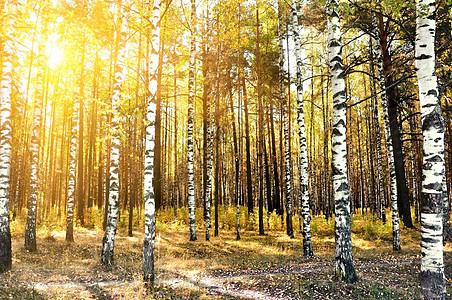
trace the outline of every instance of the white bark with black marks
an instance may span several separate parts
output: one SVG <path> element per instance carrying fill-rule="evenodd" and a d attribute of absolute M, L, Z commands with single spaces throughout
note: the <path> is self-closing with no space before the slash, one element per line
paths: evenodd
<path fill-rule="evenodd" d="M 66 229 L 66 242 L 74 242 L 73 233 L 73 229 L 74 207 L 75 197 L 76 175 L 76 160 L 77 146 L 78 124 L 78 104 L 75 97 L 72 104 L 71 127 L 71 134 L 69 154 L 69 172 L 68 177 L 67 196 Z"/>
<path fill-rule="evenodd" d="M 196 237 L 195 200 L 194 168 L 194 138 L 193 134 L 194 120 L 194 76 L 196 48 L 196 6 L 195 0 L 191 0 L 191 20 L 192 22 L 190 47 L 189 64 L 188 93 L 188 113 L 187 136 L 187 157 L 188 179 L 188 197 L 189 219 L 189 223 L 190 241 L 194 241 L 198 238 Z"/>
<path fill-rule="evenodd" d="M 298 23 L 298 12 L 299 10 L 298 1 L 292 0 L 292 30 L 294 35 L 295 47 L 295 52 L 297 68 L 297 114 L 299 142 L 299 159 L 300 163 L 299 168 L 299 186 L 298 199 L 302 206 L 301 214 L 303 218 L 303 227 L 302 231 L 303 239 L 303 246 L 304 256 L 308 257 L 313 256 L 313 252 L 311 238 L 311 220 L 309 200 L 309 165 L 307 151 L 307 143 L 305 126 L 304 113 L 303 83 L 302 70 L 301 36 L 300 38 L 301 27 Z"/>
<path fill-rule="evenodd" d="M 282 19 L 280 16 L 279 21 L 279 69 L 280 91 L 280 98 L 282 110 L 283 124 L 284 157 L 284 170 L 285 174 L 284 179 L 285 186 L 286 206 L 286 232 L 288 236 L 292 238 L 294 237 L 292 219 L 292 183 L 291 172 L 290 149 L 289 121 L 288 114 L 288 102 L 286 97 L 284 81 L 285 83 L 284 68 L 284 51 L 283 42 Z"/>
<path fill-rule="evenodd" d="M 12 87 L 13 60 L 14 56 L 14 37 L 17 6 L 17 1 L 12 0 L 7 7 L 8 12 L 4 26 L 6 33 L 3 42 L 3 57 L 1 69 L 0 96 L 0 274 L 12 268 L 12 255 L 9 210 L 9 199 L 11 159 L 12 128 L 11 117 Z"/>
<path fill-rule="evenodd" d="M 447 172 L 444 173 L 442 184 L 443 200 L 443 245 L 444 245 L 449 241 L 451 240 L 452 236 L 452 230 L 450 222 L 450 210 L 449 197 L 447 185 Z"/>
<path fill-rule="evenodd" d="M 445 171 L 444 150 L 444 120 L 442 114 L 437 85 L 434 40 L 435 42 L 435 0 L 416 0 L 417 19 L 415 49 L 415 59 L 419 90 L 419 96 L 421 112 L 423 139 L 423 164 L 421 206 L 421 288 L 421 298 L 432 300 L 445 298 L 445 292 L 442 233 L 442 182 Z"/>
<path fill-rule="evenodd" d="M 213 141 L 214 131 L 213 112 L 211 102 L 208 96 L 207 103 L 207 139 L 206 155 L 207 153 L 206 168 L 207 172 L 205 196 L 205 229 L 206 241 L 210 240 L 211 216 L 212 190 L 213 166 Z"/>
<path fill-rule="evenodd" d="M 41 134 L 42 118 L 42 112 L 45 88 L 44 79 L 46 68 L 44 52 L 44 43 L 41 41 L 38 48 L 36 86 L 33 112 L 32 129 L 30 144 L 29 148 L 31 160 L 30 163 L 30 181 L 27 205 L 27 218 L 25 234 L 25 240 L 24 245 L 26 250 L 31 251 L 36 251 L 37 247 L 36 242 L 36 228 L 37 206 L 39 190 L 39 176 L 38 172 L 39 166 L 39 155 Z M 45 33 L 45 25 L 41 30 Z"/>
<path fill-rule="evenodd" d="M 340 19 L 338 10 L 339 4 L 337 0 L 330 0 L 327 5 L 328 13 L 328 34 L 329 62 L 331 73 L 331 78 L 333 98 L 333 122 L 332 145 L 332 163 L 333 185 L 335 208 L 335 241 L 336 247 L 335 254 L 336 260 L 335 275 L 337 279 L 347 282 L 355 282 L 357 278 L 354 268 L 352 250 L 351 231 L 350 201 L 347 162 L 346 125 L 346 110 L 347 112 L 346 97 L 345 74 L 343 68 Z"/>
<path fill-rule="evenodd" d="M 158 80 L 160 35 L 160 10 L 161 0 L 154 0 L 153 7 L 153 16 L 152 21 L 153 27 L 151 41 L 151 54 L 149 64 L 150 79 L 148 88 L 149 92 L 149 98 L 147 99 L 146 118 L 146 130 L 145 161 L 144 184 L 145 216 L 145 228 L 143 248 L 143 267 L 144 281 L 148 284 L 152 286 L 155 280 L 154 259 L 155 246 L 156 224 L 155 213 L 156 209 L 155 205 L 154 180 L 154 159 L 155 137 L 155 127 Z M 150 2 L 146 4 L 150 7 Z"/>
<path fill-rule="evenodd" d="M 103 244 L 101 256 L 101 263 L 104 265 L 112 265 L 113 261 L 113 254 L 115 238 L 117 227 L 119 208 L 118 204 L 119 192 L 119 154 L 120 144 L 119 119 L 119 102 L 121 98 L 121 90 L 125 75 L 125 58 L 127 34 L 127 21 L 125 11 L 125 0 L 121 2 L 120 14 L 121 16 L 121 26 L 117 38 L 117 49 L 118 53 L 115 68 L 113 89 L 112 102 L 112 113 L 111 130 L 112 134 L 111 141 L 110 180 L 108 205 L 107 224 L 103 240 Z"/>
<path fill-rule="evenodd" d="M 386 84 L 383 67 L 383 58 L 380 43 L 376 38 L 379 36 L 378 31 L 378 24 L 375 15 L 373 15 L 373 22 L 375 27 L 373 39 L 375 43 L 373 49 L 379 75 L 379 82 L 381 93 L 381 98 L 383 110 L 384 128 L 386 141 L 386 145 L 388 150 L 388 161 L 390 180 L 390 191 L 392 219 L 393 239 L 393 250 L 397 251 L 401 251 L 400 238 L 400 229 L 398 213 L 397 198 L 397 186 L 393 148 L 390 128 L 388 106 L 388 102 L 386 92 Z"/>

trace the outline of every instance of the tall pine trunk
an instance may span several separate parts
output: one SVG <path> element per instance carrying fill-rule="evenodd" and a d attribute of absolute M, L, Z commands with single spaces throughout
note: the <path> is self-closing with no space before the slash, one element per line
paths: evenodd
<path fill-rule="evenodd" d="M 259 194 L 258 206 L 259 212 L 258 211 L 259 219 L 259 235 L 264 235 L 263 209 L 264 203 L 264 177 L 263 173 L 264 169 L 263 157 L 264 139 L 264 127 L 263 110 L 262 99 L 261 86 L 260 55 L 260 35 L 259 8 L 256 8 L 256 57 L 257 79 L 257 87 L 258 109 L 258 166 L 259 170 L 258 172 Z M 267 193 L 267 197 L 269 196 Z"/>
<path fill-rule="evenodd" d="M 445 172 L 444 149 L 444 131 L 445 127 L 439 97 L 435 65 L 435 49 L 434 45 L 435 39 L 435 0 L 418 0 L 416 5 L 417 17 L 415 52 L 416 71 L 418 79 L 423 138 L 423 161 L 421 207 L 421 271 L 420 275 L 421 281 L 421 298 L 432 300 L 445 298 L 445 286 L 442 236 L 442 183 Z"/>
<path fill-rule="evenodd" d="M 408 195 L 407 182 L 405 172 L 404 159 L 402 149 L 402 142 L 401 140 L 397 117 L 397 103 L 393 75 L 391 67 L 392 62 L 389 50 L 390 46 L 388 42 L 388 31 L 389 26 L 382 21 L 382 16 L 379 16 L 379 33 L 382 56 L 382 67 L 385 81 L 386 93 L 385 91 L 388 107 L 388 119 L 394 159 L 394 169 L 397 187 L 397 204 L 401 220 L 406 227 L 413 228 L 410 205 Z"/>

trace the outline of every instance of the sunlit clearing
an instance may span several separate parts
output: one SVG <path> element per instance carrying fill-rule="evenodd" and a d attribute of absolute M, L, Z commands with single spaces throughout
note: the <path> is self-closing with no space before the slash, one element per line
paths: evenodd
<path fill-rule="evenodd" d="M 53 34 L 49 37 L 48 44 L 48 45 L 46 49 L 46 55 L 48 58 L 47 63 L 49 68 L 54 69 L 61 63 L 64 57 L 64 53 L 63 49 L 60 48 L 58 44 L 58 35 L 54 34 Z"/>

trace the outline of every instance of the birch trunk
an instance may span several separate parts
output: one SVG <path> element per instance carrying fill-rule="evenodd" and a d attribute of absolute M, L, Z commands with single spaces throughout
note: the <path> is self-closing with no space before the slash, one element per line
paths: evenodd
<path fill-rule="evenodd" d="M 435 65 L 435 51 L 434 47 L 435 35 L 435 0 L 419 0 L 416 2 L 417 18 L 415 52 L 416 71 L 418 76 L 419 96 L 421 112 L 423 139 L 423 164 L 421 206 L 421 270 L 420 274 L 421 280 L 421 298 L 430 300 L 439 299 L 444 299 L 445 295 L 444 269 L 442 235 L 442 182 L 445 171 L 444 150 L 444 121 L 438 96 L 437 79 Z"/>
<path fill-rule="evenodd" d="M 284 168 L 285 172 L 284 181 L 285 185 L 286 207 L 286 232 L 288 236 L 292 238 L 294 237 L 292 219 L 292 186 L 291 173 L 290 150 L 289 126 L 288 109 L 288 105 L 286 97 L 284 82 L 284 72 L 283 68 L 284 62 L 283 45 L 282 22 L 280 16 L 279 25 L 279 69 L 280 91 L 281 109 L 283 128 L 284 156 Z"/>
<path fill-rule="evenodd" d="M 1 69 L 0 96 L 0 274 L 12 268 L 12 258 L 10 225 L 9 210 L 9 201 L 11 158 L 12 125 L 11 120 L 12 84 L 13 61 L 14 55 L 14 31 L 17 5 L 17 1 L 10 1 L 7 20 L 5 25 L 6 31 L 6 35 L 3 42 L 3 57 Z"/>
<path fill-rule="evenodd" d="M 190 48 L 189 65 L 188 92 L 188 113 L 187 136 L 187 145 L 188 189 L 189 222 L 190 241 L 194 241 L 198 238 L 196 237 L 195 202 L 195 194 L 194 171 L 194 136 L 193 132 L 194 122 L 194 78 L 196 42 L 196 0 L 191 0 L 191 19 L 192 23 Z"/>
<path fill-rule="evenodd" d="M 379 76 L 379 81 L 381 93 L 381 98 L 383 110 L 384 128 L 385 131 L 386 145 L 388 149 L 388 160 L 390 180 L 390 190 L 392 218 L 393 238 L 393 250 L 397 251 L 401 251 L 400 238 L 400 229 L 398 212 L 397 193 L 397 181 L 395 167 L 393 147 L 390 127 L 388 107 L 388 101 L 386 93 L 386 84 L 383 66 L 383 57 L 380 45 L 382 44 L 376 40 L 373 48 L 375 57 L 377 61 L 377 65 Z M 378 26 L 376 30 L 374 38 L 379 37 L 378 30 Z M 377 21 L 375 18 L 373 24 L 377 26 Z"/>
<path fill-rule="evenodd" d="M 121 98 L 121 90 L 125 75 L 125 56 L 127 33 L 127 24 L 124 10 L 125 0 L 123 0 L 121 3 L 120 13 L 122 14 L 120 31 L 117 38 L 117 49 L 118 53 L 117 60 L 115 64 L 115 69 L 112 102 L 112 110 L 113 114 L 111 124 L 112 137 L 111 138 L 111 151 L 110 168 L 109 191 L 108 208 L 107 221 L 105 233 L 103 240 L 103 244 L 101 256 L 101 263 L 104 265 L 112 265 L 113 261 L 113 252 L 119 212 L 118 200 L 119 196 L 119 160 L 120 156 L 119 152 L 120 146 L 119 117 L 118 118 L 119 110 L 119 102 Z"/>
<path fill-rule="evenodd" d="M 214 131 L 212 105 L 211 107 L 210 99 L 207 99 L 207 119 L 208 117 L 207 126 L 207 143 L 206 154 L 207 158 L 206 163 L 206 179 L 205 202 L 205 211 L 206 241 L 210 240 L 211 215 L 212 191 L 213 164 L 213 137 Z M 218 189 L 217 185 L 215 188 Z"/>
<path fill-rule="evenodd" d="M 147 124 L 146 129 L 145 162 L 144 183 L 145 217 L 145 229 L 143 251 L 143 265 L 144 281 L 153 286 L 155 277 L 154 264 L 155 234 L 156 227 L 155 214 L 156 207 L 154 189 L 154 157 L 155 135 L 156 102 L 157 94 L 157 76 L 159 65 L 160 23 L 160 10 L 161 0 L 154 0 L 153 7 L 153 15 L 152 22 L 153 26 L 151 42 L 151 52 L 149 70 L 150 75 L 149 82 L 149 99 L 147 100 L 146 119 Z M 147 6 L 151 5 L 148 1 Z"/>
<path fill-rule="evenodd" d="M 30 165 L 29 192 L 27 204 L 27 218 L 25 234 L 25 249 L 29 251 L 37 251 L 36 238 L 36 229 L 37 207 L 39 188 L 39 162 L 41 133 L 43 108 L 43 104 L 45 89 L 44 78 L 46 69 L 44 53 L 44 43 L 40 41 L 38 49 L 36 85 L 33 114 L 32 129 L 30 144 L 29 148 L 31 159 Z M 43 26 L 43 32 L 45 32 L 45 26 Z"/>
<path fill-rule="evenodd" d="M 332 145 L 332 163 L 333 185 L 335 208 L 335 238 L 336 248 L 335 252 L 336 262 L 335 274 L 336 278 L 351 283 L 357 280 L 353 262 L 351 235 L 351 226 L 350 205 L 349 184 L 347 176 L 347 156 L 346 133 L 346 95 L 345 78 L 342 62 L 341 32 L 339 12 L 338 12 L 339 4 L 337 0 L 330 0 L 327 5 L 328 13 L 328 32 L 329 62 L 331 73 L 331 78 L 333 97 L 333 122 Z"/>
<path fill-rule="evenodd" d="M 303 227 L 302 231 L 304 256 L 308 257 L 313 256 L 313 252 L 311 238 L 311 227 L 310 223 L 311 219 L 309 200 L 309 165 L 307 151 L 307 145 L 304 115 L 303 83 L 302 72 L 302 60 L 300 30 L 301 25 L 298 25 L 298 12 L 299 8 L 296 0 L 292 0 L 292 27 L 295 43 L 295 52 L 297 68 L 297 114 L 299 142 L 299 159 L 300 163 L 299 168 L 299 183 L 298 200 L 302 208 L 301 213 L 303 220 Z"/>
<path fill-rule="evenodd" d="M 444 245 L 449 241 L 451 240 L 452 236 L 452 229 L 450 223 L 450 213 L 449 196 L 447 184 L 447 172 L 445 172 L 442 183 L 443 201 L 442 199 L 443 205 L 443 214 L 442 218 L 443 222 L 443 245 Z"/>

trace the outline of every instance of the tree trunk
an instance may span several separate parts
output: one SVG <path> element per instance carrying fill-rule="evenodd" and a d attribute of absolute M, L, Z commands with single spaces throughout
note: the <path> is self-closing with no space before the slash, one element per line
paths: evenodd
<path fill-rule="evenodd" d="M 285 188 L 286 204 L 286 232 L 288 236 L 292 238 L 294 237 L 292 219 L 292 183 L 291 172 L 290 149 L 289 125 L 288 110 L 288 105 L 285 90 L 284 81 L 285 79 L 283 67 L 284 63 L 283 46 L 283 41 L 281 17 L 280 15 L 279 20 L 279 52 L 279 73 L 281 105 L 282 109 L 281 112 L 282 116 L 283 130 L 284 154 L 284 168 L 285 172 L 284 177 Z"/>
<path fill-rule="evenodd" d="M 302 62 L 301 43 L 301 38 L 299 34 L 301 30 L 298 20 L 298 12 L 299 8 L 296 0 L 292 0 L 292 30 L 294 35 L 295 45 L 295 51 L 297 70 L 297 115 L 299 142 L 299 183 L 298 200 L 302 208 L 301 214 L 303 218 L 303 248 L 304 256 L 309 257 L 313 256 L 313 252 L 311 238 L 311 220 L 309 200 L 309 166 L 307 150 L 307 143 L 305 125 L 304 103 L 303 94 Z"/>
<path fill-rule="evenodd" d="M 217 44 L 217 53 L 216 76 L 216 84 L 215 107 L 215 115 L 212 114 L 212 117 L 214 117 L 215 123 L 211 133 L 211 138 L 215 140 L 215 197 L 215 205 L 214 228 L 214 237 L 219 235 L 219 211 L 220 193 L 221 195 L 220 186 L 221 173 L 220 166 L 220 118 L 221 114 L 220 109 L 220 69 L 221 59 L 220 54 L 221 48 L 221 44 L 218 37 Z M 210 225 L 210 221 L 208 224 Z"/>
<path fill-rule="evenodd" d="M 119 168 L 120 150 L 119 113 L 118 103 L 121 98 L 121 90 L 125 75 L 125 55 L 127 35 L 127 22 L 124 9 L 125 1 L 122 1 L 120 9 L 121 19 L 121 26 L 117 38 L 117 59 L 115 65 L 114 79 L 112 101 L 112 110 L 113 114 L 111 124 L 112 133 L 111 142 L 111 155 L 110 168 L 109 191 L 107 222 L 103 243 L 101 257 L 101 263 L 104 265 L 112 265 L 113 261 L 113 252 L 118 219 L 119 209 L 118 201 L 119 195 Z"/>
<path fill-rule="evenodd" d="M 263 157 L 264 132 L 263 107 L 262 103 L 261 86 L 260 56 L 260 35 L 259 10 L 257 7 L 256 12 L 256 57 L 257 79 L 257 87 L 258 109 L 258 169 L 259 167 L 258 173 L 259 195 L 258 205 L 259 209 L 258 215 L 259 221 L 259 235 L 264 235 L 263 208 L 264 199 L 264 194 L 263 190 L 264 186 L 263 177 Z"/>
<path fill-rule="evenodd" d="M 9 213 L 9 198 L 11 159 L 12 125 L 11 121 L 12 83 L 12 77 L 14 53 L 14 30 L 16 18 L 17 1 L 10 1 L 8 12 L 5 24 L 6 34 L 3 41 L 3 57 L 1 69 L 0 96 L 0 109 L 2 113 L 0 119 L 0 187 L 0 273 L 10 270 L 12 265 L 11 239 Z"/>
<path fill-rule="evenodd" d="M 158 76 L 159 63 L 160 25 L 160 0 L 154 0 L 153 5 L 153 14 L 152 21 L 153 27 L 151 41 L 151 52 L 149 64 L 149 83 L 148 87 L 149 95 L 146 106 L 145 158 L 144 187 L 145 213 L 145 229 L 143 247 L 143 270 L 145 283 L 152 287 L 155 279 L 154 261 L 155 235 L 156 225 L 155 216 L 156 206 L 154 188 L 154 152 L 156 128 L 155 128 L 157 96 Z M 148 8 L 150 8 L 150 3 L 148 2 Z"/>
<path fill-rule="evenodd" d="M 189 60 L 188 97 L 188 108 L 187 141 L 188 184 L 188 195 L 189 217 L 190 241 L 194 241 L 198 238 L 196 236 L 195 205 L 195 193 L 194 170 L 194 138 L 193 134 L 194 120 L 194 80 L 196 42 L 196 0 L 191 0 L 191 31 L 190 54 Z"/>
<path fill-rule="evenodd" d="M 267 117 L 267 126 L 270 126 L 271 140 L 272 163 L 273 167 L 274 185 L 272 201 L 273 202 L 273 206 L 277 213 L 281 215 L 283 214 L 281 205 L 280 190 L 280 185 L 278 167 L 276 151 L 276 140 L 274 126 L 274 122 L 273 105 L 271 102 L 270 107 L 270 118 L 271 122 L 270 123 Z"/>
<path fill-rule="evenodd" d="M 388 151 L 388 157 L 389 173 L 391 184 L 391 206 L 392 216 L 393 238 L 393 250 L 397 251 L 401 251 L 400 239 L 400 235 L 398 209 L 398 193 L 395 160 L 393 145 L 394 138 L 392 136 L 388 106 L 388 101 L 385 76 L 384 71 L 383 55 L 382 54 L 381 47 L 375 46 L 374 49 L 377 62 L 381 94 L 381 98 L 383 110 L 383 115 L 385 131 L 386 143 Z M 385 44 L 380 41 L 380 45 Z"/>
<path fill-rule="evenodd" d="M 382 17 L 380 17 L 379 24 L 379 31 L 380 43 L 383 60 L 383 73 L 385 78 L 386 94 L 388 105 L 388 118 L 393 148 L 394 162 L 397 186 L 397 204 L 400 216 L 405 226 L 409 228 L 413 228 L 410 205 L 408 195 L 408 190 L 406 184 L 406 179 L 404 161 L 402 150 L 402 142 L 401 140 L 397 117 L 397 104 L 392 72 L 391 67 L 392 62 L 389 52 L 389 47 L 387 39 L 388 31 L 388 26 L 383 23 Z"/>
<path fill-rule="evenodd" d="M 31 140 L 30 143 L 30 155 L 31 159 L 30 168 L 30 182 L 27 209 L 27 218 L 25 234 L 25 249 L 31 252 L 37 250 L 36 241 L 36 233 L 37 205 L 40 186 L 40 181 L 39 166 L 39 156 L 42 134 L 41 128 L 43 123 L 42 119 L 43 109 L 43 104 L 45 92 L 45 85 L 44 80 L 46 68 L 44 53 L 44 46 L 43 42 L 40 42 L 38 48 L 38 59 L 36 82 L 36 88 L 33 115 Z"/>
<path fill-rule="evenodd" d="M 83 122 L 84 116 L 84 98 L 84 81 L 85 49 L 86 39 L 84 36 L 83 39 L 81 68 L 81 72 L 79 86 L 79 93 L 78 97 L 79 111 L 78 118 L 79 116 L 78 129 L 78 147 L 77 170 L 76 192 L 77 194 L 77 219 L 80 223 L 80 225 L 84 226 L 84 207 L 85 203 L 84 198 L 84 160 L 83 156 L 84 151 L 83 146 L 83 134 L 84 126 Z"/>
<path fill-rule="evenodd" d="M 435 0 L 419 0 L 416 2 L 417 18 L 415 53 L 416 72 L 418 78 L 419 96 L 421 111 L 423 139 L 423 162 L 421 208 L 421 270 L 420 274 L 421 282 L 421 298 L 432 300 L 445 298 L 445 289 L 442 232 L 442 184 L 445 172 L 444 149 L 444 120 L 442 114 L 437 85 L 435 54 Z"/>
<path fill-rule="evenodd" d="M 250 133 L 249 126 L 250 128 L 249 121 L 249 99 L 247 94 L 247 90 L 245 80 L 245 74 L 242 75 L 241 81 L 241 85 L 243 92 L 243 98 L 245 118 L 245 143 L 246 165 L 246 182 L 248 215 L 252 214 L 254 211 L 253 194 L 252 183 L 251 156 Z"/>
<path fill-rule="evenodd" d="M 349 185 L 347 175 L 347 157 L 346 134 L 346 93 L 343 64 L 342 66 L 340 17 L 338 12 L 339 4 L 337 0 L 330 0 L 327 5 L 328 11 L 328 30 L 329 62 L 331 73 L 331 79 L 333 95 L 333 111 L 332 160 L 333 183 L 335 206 L 335 229 L 336 251 L 336 260 L 335 277 L 346 282 L 352 283 L 357 280 L 357 276 L 355 272 L 353 261 L 351 237 L 351 226 Z"/>

